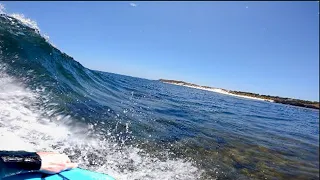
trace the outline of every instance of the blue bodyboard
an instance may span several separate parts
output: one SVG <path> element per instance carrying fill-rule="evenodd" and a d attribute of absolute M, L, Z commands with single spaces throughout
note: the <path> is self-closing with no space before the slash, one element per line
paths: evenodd
<path fill-rule="evenodd" d="M 3 180 L 115 180 L 114 178 L 106 174 L 99 173 L 86 170 L 78 168 L 77 168 L 70 170 L 61 172 L 61 173 L 51 175 L 39 173 L 34 173 L 36 172 L 16 175 L 4 178 Z"/>

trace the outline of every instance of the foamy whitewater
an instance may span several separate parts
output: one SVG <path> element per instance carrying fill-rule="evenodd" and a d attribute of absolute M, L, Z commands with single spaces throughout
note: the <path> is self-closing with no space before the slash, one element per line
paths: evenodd
<path fill-rule="evenodd" d="M 183 87 L 150 80 L 91 70 L 84 67 L 67 54 L 63 53 L 49 42 L 48 37 L 41 32 L 36 22 L 21 15 L 4 13 L 4 7 L 0 5 L 0 150 L 55 151 L 65 153 L 82 168 L 109 174 L 119 180 L 146 179 L 174 179 L 178 180 L 213 179 L 319 179 L 319 111 L 310 109 L 300 108 L 278 104 L 224 96 L 218 93 Z"/>
<path fill-rule="evenodd" d="M 7 150 L 47 151 L 69 152 L 69 155 L 74 155 L 76 150 L 81 151 L 81 156 L 72 160 L 80 163 L 80 167 L 86 168 L 100 172 L 107 173 L 118 179 L 156 179 L 161 176 L 164 179 L 196 179 L 200 174 L 197 168 L 192 166 L 192 164 L 180 159 L 176 160 L 171 160 L 161 161 L 156 158 L 148 157 L 148 154 L 139 148 L 131 147 L 123 147 L 119 148 L 117 143 L 108 142 L 108 138 L 100 141 L 93 139 L 88 139 L 80 133 L 70 131 L 68 127 L 51 122 L 60 117 L 54 117 L 49 119 L 41 114 L 47 114 L 40 111 L 38 107 L 31 104 L 37 104 L 38 94 L 30 91 L 22 84 L 2 72 L 5 67 L 1 67 L 0 82 L 0 150 Z M 93 168 L 87 164 L 91 164 L 102 159 L 106 160 L 101 166 Z M 125 168 L 129 164 L 134 166 L 134 171 L 130 171 Z M 87 159 L 86 155 L 91 155 L 96 158 L 92 160 Z M 84 128 L 77 131 L 86 131 Z"/>
<path fill-rule="evenodd" d="M 118 179 L 157 179 L 160 177 L 163 179 L 196 179 L 201 174 L 199 170 L 190 163 L 182 159 L 168 160 L 161 161 L 157 158 L 149 157 L 147 153 L 140 149 L 133 146 L 124 147 L 115 142 L 109 142 L 107 138 L 101 140 L 99 136 L 94 136 L 89 138 L 82 133 L 91 131 L 92 125 L 88 125 L 87 130 L 83 127 L 75 128 L 70 128 L 62 123 L 54 123 L 57 121 L 62 121 L 66 124 L 71 116 L 53 115 L 49 113 L 55 110 L 46 111 L 37 105 L 45 102 L 39 102 L 39 99 L 46 100 L 51 98 L 39 94 L 44 87 L 38 87 L 33 91 L 27 88 L 24 83 L 5 73 L 6 69 L 5 64 L 0 64 L 0 146 L 0 150 L 16 150 L 39 151 L 50 151 L 67 152 L 68 155 L 74 157 L 73 161 L 78 162 L 80 167 L 108 174 Z M 36 22 L 24 17 L 24 15 L 12 14 L 10 16 L 17 19 L 23 24 L 40 32 Z M 98 164 L 100 166 L 95 166 L 95 161 L 102 161 L 106 161 Z M 128 165 L 134 166 L 134 169 L 127 170 Z M 88 155 L 94 156 L 94 159 L 89 159 Z M 2 57 L 5 52 L 1 50 L 0 54 Z"/>

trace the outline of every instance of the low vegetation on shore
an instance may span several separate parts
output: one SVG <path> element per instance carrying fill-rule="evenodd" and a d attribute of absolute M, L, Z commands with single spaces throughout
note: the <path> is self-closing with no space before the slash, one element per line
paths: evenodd
<path fill-rule="evenodd" d="M 159 79 L 159 81 L 167 83 L 175 84 L 180 85 L 188 86 L 192 86 L 196 88 L 216 89 L 220 89 L 225 91 L 231 94 L 244 96 L 258 98 L 269 100 L 274 102 L 284 104 L 296 106 L 308 108 L 319 109 L 319 102 L 296 99 L 280 97 L 278 96 L 262 95 L 255 93 L 228 90 L 220 88 L 216 88 L 207 86 L 202 86 L 186 82 L 182 81 L 173 80 Z"/>

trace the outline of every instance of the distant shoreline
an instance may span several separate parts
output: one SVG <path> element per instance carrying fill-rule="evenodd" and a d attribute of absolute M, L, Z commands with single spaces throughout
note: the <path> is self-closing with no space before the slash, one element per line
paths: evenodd
<path fill-rule="evenodd" d="M 167 83 L 182 86 L 199 89 L 223 94 L 238 97 L 255 100 L 272 102 L 302 107 L 316 109 L 320 110 L 319 109 L 319 102 L 315 102 L 288 98 L 284 98 L 276 96 L 262 95 L 253 93 L 237 91 L 233 91 L 220 88 L 216 88 L 207 86 L 202 86 L 182 81 L 173 80 L 159 79 L 160 82 Z"/>

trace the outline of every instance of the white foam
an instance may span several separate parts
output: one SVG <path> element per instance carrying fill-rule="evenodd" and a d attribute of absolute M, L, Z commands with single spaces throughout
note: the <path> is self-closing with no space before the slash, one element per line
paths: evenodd
<path fill-rule="evenodd" d="M 25 25 L 33 29 L 35 29 L 39 31 L 40 33 L 40 28 L 38 27 L 37 22 L 28 18 L 27 18 L 22 14 L 20 14 L 14 13 L 9 15 L 12 17 L 13 17 L 18 20 Z"/>
<path fill-rule="evenodd" d="M 42 138 L 46 136 L 51 136 L 59 139 L 60 138 L 65 136 L 67 131 L 66 127 L 57 127 L 57 125 L 52 123 L 46 125 L 39 123 L 39 120 L 42 119 L 39 112 L 37 112 L 37 107 L 31 106 L 38 99 L 37 94 L 33 93 L 29 91 L 16 81 L 10 77 L 5 74 L 1 73 L 0 76 L 0 133 L 1 139 L 0 149 L 13 150 L 19 150 L 23 149 L 27 146 L 30 151 L 30 149 L 37 150 L 36 146 L 31 146 L 38 143 L 30 143 L 30 137 L 35 137 L 35 139 Z M 57 135 L 56 131 L 63 132 L 58 134 Z"/>
<path fill-rule="evenodd" d="M 5 14 L 5 9 L 4 4 L 3 6 L 0 2 L 0 14 Z"/>
<path fill-rule="evenodd" d="M 33 105 L 39 99 L 39 94 L 43 88 L 39 88 L 35 93 L 26 89 L 23 84 L 3 73 L 0 66 L 0 150 L 55 151 L 62 152 L 67 150 L 69 156 L 76 156 L 72 160 L 79 163 L 81 167 L 103 173 L 107 173 L 119 180 L 144 179 L 180 179 L 187 180 L 196 179 L 200 176 L 202 172 L 190 163 L 182 159 L 174 159 L 159 160 L 158 158 L 152 157 L 147 153 L 141 149 L 130 146 L 122 146 L 106 138 L 101 139 L 101 137 L 93 138 L 88 138 L 84 132 L 90 129 L 80 129 L 74 128 L 72 130 L 67 126 L 50 122 L 60 118 L 59 122 L 72 119 L 68 116 L 52 116 L 52 118 L 44 117 L 42 108 Z M 96 162 L 99 165 L 89 165 Z M 125 131 L 128 131 L 129 125 Z"/>
<path fill-rule="evenodd" d="M 25 17 L 25 15 L 23 14 L 16 13 L 12 13 L 10 14 L 6 13 L 6 10 L 3 4 L 0 3 L 0 14 L 6 14 L 6 15 L 14 18 L 21 22 L 24 25 L 36 30 L 36 32 L 40 35 L 49 43 L 54 47 L 57 48 L 56 45 L 55 45 L 50 41 L 50 37 L 46 34 L 45 33 L 41 33 L 41 31 L 36 21 L 33 20 L 29 18 Z"/>
<path fill-rule="evenodd" d="M 92 128 L 85 129 L 85 127 L 70 127 L 67 125 L 63 125 L 59 122 L 63 122 L 67 123 L 73 121 L 70 116 L 61 114 L 55 115 L 55 109 L 44 109 L 44 107 L 39 107 L 38 102 L 41 99 L 47 102 L 48 98 L 39 95 L 44 91 L 44 88 L 40 87 L 33 91 L 27 89 L 22 82 L 6 74 L 4 66 L 0 63 L 0 150 L 16 150 L 39 151 L 55 151 L 62 152 L 67 151 L 69 156 L 74 156 L 73 161 L 78 162 L 81 167 L 100 172 L 109 174 L 119 180 L 146 179 L 174 179 L 193 180 L 198 178 L 203 173 L 191 163 L 183 159 L 175 159 L 165 158 L 162 160 L 152 157 L 141 149 L 130 146 L 122 146 L 112 141 L 113 138 L 88 137 L 85 132 L 91 132 Z M 36 22 L 20 14 L 8 14 L 12 17 L 17 19 L 24 24 L 41 32 Z M 0 13 L 5 11 L 4 6 L 0 4 Z M 129 123 L 124 131 L 129 131 Z M 44 35 L 45 39 L 49 40 L 49 36 Z M 89 165 L 96 162 L 100 165 Z M 93 155 L 95 159 L 88 158 Z M 108 137 L 113 135 L 109 132 Z"/>

